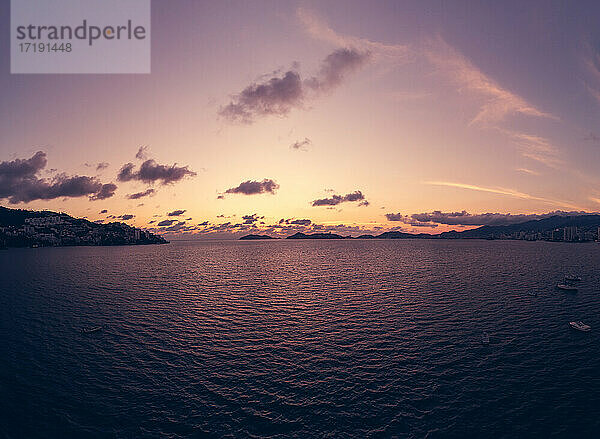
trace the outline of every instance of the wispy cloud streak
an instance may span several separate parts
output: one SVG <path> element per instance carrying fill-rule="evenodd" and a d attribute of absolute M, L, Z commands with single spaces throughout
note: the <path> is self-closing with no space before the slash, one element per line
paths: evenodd
<path fill-rule="evenodd" d="M 341 47 L 353 47 L 373 53 L 377 57 L 382 56 L 404 61 L 409 59 L 412 55 L 412 51 L 409 45 L 397 44 L 388 44 L 363 38 L 340 34 L 332 29 L 325 20 L 321 18 L 310 9 L 300 7 L 297 10 L 297 16 L 300 22 L 309 35 L 316 39 L 326 42 L 334 46 Z"/>
<path fill-rule="evenodd" d="M 513 189 L 497 187 L 487 187 L 469 184 L 453 182 L 435 181 L 427 181 L 423 183 L 430 185 L 452 187 L 476 191 L 491 193 L 508 196 L 515 198 L 542 202 L 557 206 L 583 211 L 586 209 L 568 202 L 541 197 L 536 196 L 522 192 Z"/>
<path fill-rule="evenodd" d="M 509 116 L 520 114 L 528 116 L 554 119 L 558 118 L 539 109 L 522 97 L 504 88 L 474 65 L 470 60 L 440 37 L 428 40 L 422 54 L 444 75 L 452 80 L 460 90 L 466 90 L 478 96 L 482 101 L 482 105 L 477 115 L 472 119 L 471 124 L 476 124 L 484 126 L 492 126 L 504 120 Z"/>

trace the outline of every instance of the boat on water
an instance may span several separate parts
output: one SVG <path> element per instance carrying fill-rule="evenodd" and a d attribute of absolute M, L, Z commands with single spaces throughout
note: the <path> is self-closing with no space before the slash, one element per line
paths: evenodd
<path fill-rule="evenodd" d="M 580 321 L 571 321 L 573 322 L 569 322 L 569 324 L 571 327 L 575 329 L 583 332 L 587 332 L 591 330 L 591 326 L 587 325 Z"/>
<path fill-rule="evenodd" d="M 490 338 L 488 333 L 484 331 L 484 333 L 482 335 L 482 343 L 487 345 L 488 344 L 490 343 Z"/>
<path fill-rule="evenodd" d="M 532 297 L 537 297 L 538 295 L 538 293 L 534 291 L 531 291 L 527 294 Z"/>
<path fill-rule="evenodd" d="M 99 326 L 91 328 L 83 329 L 82 328 L 81 332 L 86 334 L 98 332 L 98 331 L 102 330 L 102 326 Z"/>
<path fill-rule="evenodd" d="M 563 283 L 560 283 L 556 285 L 558 289 L 566 291 L 576 292 L 579 290 L 575 286 Z"/>
<path fill-rule="evenodd" d="M 581 277 L 573 275 L 566 275 L 564 279 L 566 280 L 564 281 L 577 282 L 578 282 L 582 280 Z"/>

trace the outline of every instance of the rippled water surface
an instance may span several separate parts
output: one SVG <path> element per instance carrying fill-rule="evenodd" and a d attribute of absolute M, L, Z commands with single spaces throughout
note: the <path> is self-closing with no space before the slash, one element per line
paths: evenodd
<path fill-rule="evenodd" d="M 161 246 L 22 249 L 0 251 L 0 438 L 275 437 L 363 438 L 368 437 L 598 437 L 600 426 L 600 245 L 505 241 L 347 241 L 181 242 Z M 578 294 L 556 290 L 556 283 L 571 272 L 583 277 Z M 593 327 L 587 334 L 568 327 L 570 320 L 582 320 Z M 490 345 L 482 345 L 482 332 L 490 333 Z M 92 334 L 80 331 L 101 325 L 103 329 Z"/>

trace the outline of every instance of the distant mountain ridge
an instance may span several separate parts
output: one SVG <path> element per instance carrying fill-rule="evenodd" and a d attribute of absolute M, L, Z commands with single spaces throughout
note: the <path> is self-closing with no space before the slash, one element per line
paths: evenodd
<path fill-rule="evenodd" d="M 600 226 L 600 215 L 596 214 L 588 215 L 564 216 L 558 215 L 538 220 L 532 220 L 521 223 L 499 226 L 482 226 L 475 229 L 458 232 L 453 231 L 441 233 L 439 236 L 443 238 L 460 238 L 464 239 L 473 238 L 488 239 L 504 235 L 509 235 L 520 232 L 529 233 L 546 233 L 558 229 L 569 227 L 575 227 L 587 229 L 592 229 Z"/>
<path fill-rule="evenodd" d="M 384 232 L 378 235 L 364 234 L 355 238 L 332 233 L 319 233 L 307 234 L 300 232 L 290 235 L 285 239 L 517 239 L 540 240 L 557 240 L 553 234 L 556 230 L 560 231 L 565 228 L 577 228 L 579 235 L 575 241 L 586 241 L 598 239 L 598 229 L 600 225 L 600 214 L 579 215 L 563 216 L 558 215 L 538 220 L 532 220 L 514 224 L 493 226 L 485 225 L 474 229 L 462 231 L 451 231 L 434 234 L 421 233 L 415 234 L 397 231 Z M 247 236 L 268 236 L 266 235 L 247 235 L 239 239 L 260 239 L 258 238 L 247 238 Z"/>

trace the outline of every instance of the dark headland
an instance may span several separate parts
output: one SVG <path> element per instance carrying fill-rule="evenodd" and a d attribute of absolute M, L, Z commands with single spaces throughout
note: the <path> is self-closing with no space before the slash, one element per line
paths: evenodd
<path fill-rule="evenodd" d="M 289 236 L 285 239 L 483 239 L 492 240 L 496 239 L 511 240 L 570 242 L 587 242 L 599 240 L 600 230 L 600 215 L 596 214 L 583 215 L 563 216 L 558 215 L 538 220 L 533 220 L 516 224 L 500 225 L 486 225 L 474 229 L 462 231 L 450 231 L 437 234 L 430 234 L 424 233 L 414 234 L 397 231 L 384 232 L 378 235 L 366 234 L 357 237 L 347 236 L 331 233 L 319 233 L 307 234 L 299 232 Z M 245 240 L 264 239 L 273 238 L 266 235 L 246 235 L 239 239 Z"/>
<path fill-rule="evenodd" d="M 278 238 L 272 237 L 267 235 L 255 234 L 248 234 L 250 235 L 246 235 L 240 238 L 240 240 L 265 240 L 280 239 Z"/>
<path fill-rule="evenodd" d="M 0 206 L 0 248 L 13 247 L 79 246 L 102 246 L 125 245 L 162 244 L 169 242 L 162 237 L 120 222 L 113 222 L 106 224 L 99 224 L 84 219 L 74 218 L 66 214 L 47 211 L 35 211 L 5 208 Z"/>
<path fill-rule="evenodd" d="M 287 237 L 286 239 L 346 239 L 350 237 L 345 237 L 337 234 L 329 233 L 320 233 L 306 234 L 299 232 Z"/>

